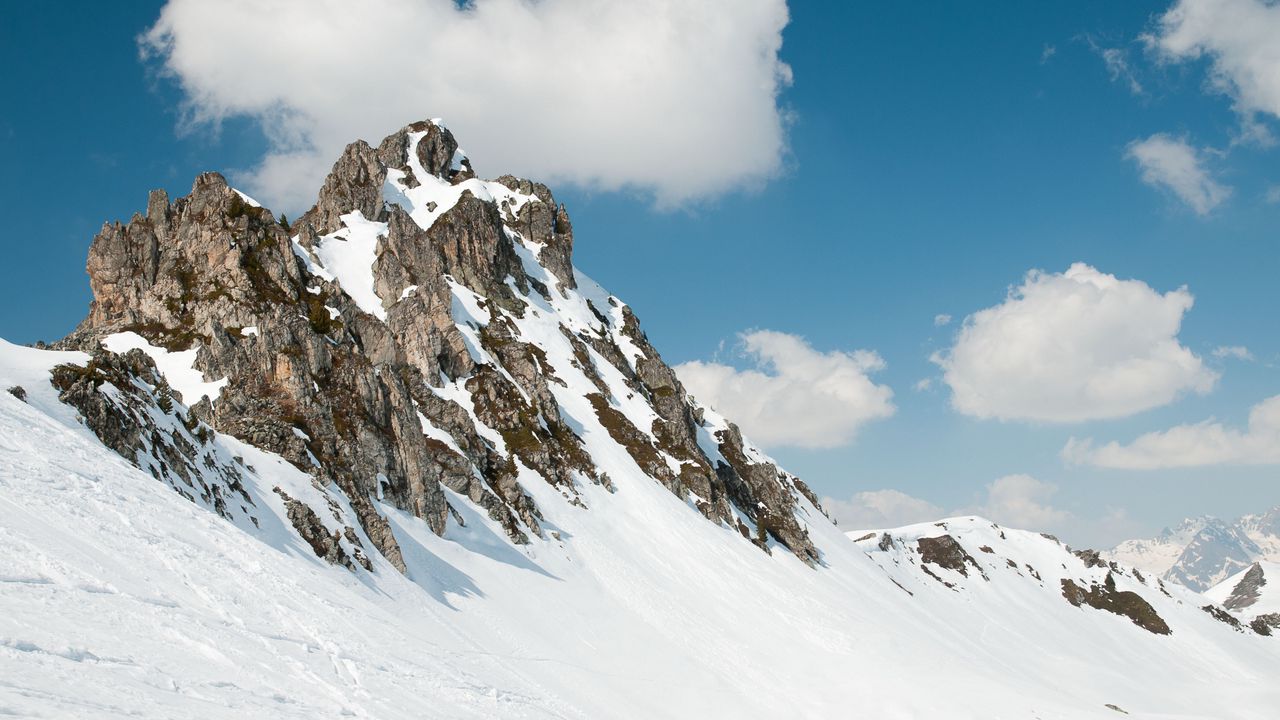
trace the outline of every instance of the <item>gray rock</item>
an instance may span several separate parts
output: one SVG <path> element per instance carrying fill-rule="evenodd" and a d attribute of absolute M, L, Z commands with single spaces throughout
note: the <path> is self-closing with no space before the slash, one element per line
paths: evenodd
<path fill-rule="evenodd" d="M 63 393 L 107 444 L 127 457 L 139 450 L 150 429 L 103 405 L 94 373 L 151 374 L 139 354 L 117 358 L 98 347 L 102 336 L 129 330 L 171 350 L 197 349 L 195 366 L 208 377 L 229 378 L 217 402 L 192 405 L 193 419 L 280 456 L 312 475 L 319 487 L 336 484 L 350 500 L 357 520 L 377 550 L 403 571 L 399 545 L 371 497 L 414 514 L 440 535 L 461 516 L 449 505 L 444 487 L 464 497 L 501 525 L 515 544 L 543 534 L 541 511 L 516 476 L 518 460 L 578 505 L 577 477 L 612 488 L 560 411 L 551 386 L 560 384 L 539 347 L 523 341 L 499 308 L 519 318 L 528 308 L 520 295 L 574 288 L 572 224 L 566 211 L 543 185 L 505 175 L 499 182 L 540 199 L 516 210 L 467 193 L 425 231 L 400 206 L 383 200 L 388 171 L 399 170 L 411 186 L 427 180 L 413 176 L 409 152 L 425 171 L 455 185 L 475 176 L 468 162 L 457 163 L 457 143 L 447 128 L 421 121 L 388 136 L 376 148 L 360 140 L 346 147 L 323 184 L 315 205 L 287 229 L 269 210 L 247 204 L 216 172 L 198 176 L 189 195 L 171 201 L 162 190 L 150 193 L 145 214 L 104 226 L 91 245 L 87 267 L 94 298 L 87 319 L 57 346 L 93 352 L 95 368 L 82 377 L 65 370 Z M 600 391 L 592 400 L 604 425 L 649 475 L 682 498 L 695 494 L 701 514 L 751 537 L 739 514 L 756 522 L 761 548 L 772 538 L 809 563 L 821 556 L 796 516 L 801 498 L 818 500 L 800 480 L 765 462 L 753 461 L 736 426 L 716 432 L 717 458 L 709 457 L 697 443 L 704 417 L 626 308 L 620 329 L 644 354 L 634 369 L 614 341 L 602 307 L 600 333 L 564 331 L 579 363 Z M 375 292 L 384 299 L 385 321 L 364 312 L 338 284 L 311 276 L 296 252 L 309 253 L 353 211 L 388 225 L 372 267 Z M 475 362 L 452 316 L 451 278 L 483 297 L 491 316 L 479 339 L 497 366 Z M 588 345 L 625 377 L 630 390 L 648 399 L 659 419 L 643 431 L 611 408 Z M 289 499 L 289 520 L 320 557 L 351 567 L 352 559 L 305 505 Z M 539 259 L 560 285 L 552 288 L 527 276 L 510 231 L 542 244 Z M 462 380 L 474 401 L 467 409 L 431 391 L 445 381 Z M 478 431 L 471 414 L 500 434 L 508 452 L 500 452 Z M 452 444 L 424 435 L 420 417 L 448 435 Z"/>

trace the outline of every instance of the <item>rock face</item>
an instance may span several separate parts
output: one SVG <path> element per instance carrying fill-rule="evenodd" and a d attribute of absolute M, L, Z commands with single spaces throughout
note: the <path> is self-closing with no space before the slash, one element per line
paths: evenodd
<path fill-rule="evenodd" d="M 1246 624 L 1259 634 L 1270 635 L 1280 627 L 1280 595 L 1275 578 L 1280 577 L 1280 563 L 1256 561 L 1246 569 L 1205 592 L 1206 596 L 1239 621 Z"/>
<path fill-rule="evenodd" d="M 1233 589 L 1229 597 L 1224 601 L 1223 606 L 1229 610 L 1239 610 L 1252 606 L 1259 600 L 1263 588 L 1267 583 L 1262 565 L 1255 562 L 1244 574 L 1240 581 Z"/>
<path fill-rule="evenodd" d="M 935 565 L 958 572 L 964 576 L 968 576 L 967 564 L 981 572 L 981 568 L 977 563 L 951 535 L 942 535 L 938 537 L 917 539 L 917 544 L 922 562 Z"/>
<path fill-rule="evenodd" d="M 1108 572 L 1102 584 L 1092 584 L 1085 588 L 1070 579 L 1061 579 L 1062 595 L 1074 606 L 1086 605 L 1102 610 L 1127 617 L 1136 625 L 1155 634 L 1170 634 L 1170 628 L 1151 605 L 1138 593 L 1125 590 L 1117 590 L 1114 575 Z"/>
<path fill-rule="evenodd" d="M 229 520 L 244 518 L 257 525 L 254 503 L 242 484 L 243 466 L 210 441 L 210 429 L 195 416 L 178 412 L 150 358 L 137 349 L 120 356 L 100 347 L 93 350 L 90 362 L 86 366 L 62 365 L 54 369 L 51 379 L 61 401 L 75 408 L 85 424 L 107 446 L 193 502 L 197 502 Z"/>
<path fill-rule="evenodd" d="M 820 560 L 804 522 L 820 509 L 808 488 L 749 445 L 734 426 L 695 404 L 647 339 L 630 309 L 576 272 L 572 266 L 573 230 L 566 210 L 544 185 L 508 176 L 481 182 L 445 126 L 429 120 L 409 125 L 373 147 L 361 140 L 349 145 L 335 164 L 314 206 L 290 226 L 210 172 L 197 178 L 188 196 L 171 201 L 163 191 L 152 191 L 145 214 L 104 226 L 91 245 L 87 267 L 94 298 L 88 317 L 60 346 L 94 353 L 99 373 L 129 362 L 138 375 L 152 372 L 141 357 L 117 358 L 100 347 L 105 337 L 130 331 L 169 351 L 196 350 L 194 366 L 204 377 L 227 379 L 217 399 L 179 398 L 190 406 L 190 421 L 276 454 L 313 475 L 317 486 L 340 488 L 375 548 L 394 562 L 400 557 L 396 539 L 374 504 L 381 501 L 419 517 L 438 535 L 458 516 L 450 502 L 474 502 L 518 544 L 543 534 L 542 513 L 527 488 L 530 482 L 550 484 L 567 502 L 578 503 L 582 483 L 612 484 L 583 435 L 620 445 L 641 472 L 701 512 L 767 549 L 776 541 L 809 564 Z M 94 400 L 95 379 L 69 373 L 60 387 L 109 445 L 134 461 L 140 449 L 156 452 L 141 421 L 114 429 L 106 416 L 127 411 Z M 333 538 L 299 507 L 289 519 L 317 553 L 351 566 Z"/>

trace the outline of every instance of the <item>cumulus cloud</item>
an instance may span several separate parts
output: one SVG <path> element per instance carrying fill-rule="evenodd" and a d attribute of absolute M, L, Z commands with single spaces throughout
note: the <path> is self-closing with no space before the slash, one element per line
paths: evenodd
<path fill-rule="evenodd" d="M 791 446 L 813 448 L 835 447 L 848 444 L 865 423 L 891 416 L 895 411 L 890 388 L 874 383 L 869 375 L 886 367 L 879 355 L 866 350 L 818 352 L 799 336 L 760 329 L 740 335 L 744 355 L 756 364 L 754 368 L 740 370 L 720 363 L 688 362 L 675 367 L 680 379 L 693 395 L 739 425 L 754 442 L 766 447 Z"/>
<path fill-rule="evenodd" d="M 1021 286 L 1011 289 L 1005 301 L 967 317 L 951 349 L 935 355 L 931 359 L 943 369 L 943 379 L 952 391 L 951 405 L 961 413 L 975 417 L 1064 423 L 1125 416 L 1169 403 L 1186 391 L 1208 393 L 1218 376 L 1177 339 L 1182 317 L 1193 305 L 1193 296 L 1184 288 L 1161 294 L 1140 280 L 1121 280 L 1078 262 L 1061 274 L 1030 271 Z"/>
<path fill-rule="evenodd" d="M 1210 82 L 1215 89 L 1229 96 L 1248 125 L 1258 113 L 1280 117 L 1280 42 L 1280 5 L 1268 0 L 1179 0 L 1159 19 L 1153 32 L 1144 38 L 1148 46 L 1167 62 L 1179 62 L 1207 57 L 1210 61 Z"/>
<path fill-rule="evenodd" d="M 986 485 L 981 499 L 974 504 L 946 512 L 935 504 L 892 489 L 858 492 L 846 500 L 823 498 L 823 506 L 836 520 L 838 525 L 845 530 L 881 529 L 937 520 L 945 516 L 978 515 L 1003 525 L 1036 530 L 1058 530 L 1075 519 L 1070 512 L 1054 507 L 1051 501 L 1058 487 L 1025 474 L 1014 474 L 1002 477 Z"/>
<path fill-rule="evenodd" d="M 840 527 L 846 530 L 876 529 L 891 528 L 934 520 L 944 516 L 942 508 L 926 501 L 892 489 L 858 492 L 845 501 L 832 498 L 822 498 L 823 506 Z"/>
<path fill-rule="evenodd" d="M 980 504 L 966 509 L 965 514 L 977 514 L 1004 525 L 1032 530 L 1056 530 L 1072 518 L 1071 513 L 1052 506 L 1050 500 L 1057 491 L 1057 486 L 1025 474 L 1014 474 L 999 478 L 986 486 L 986 499 Z"/>
<path fill-rule="evenodd" d="M 1163 133 L 1157 133 L 1145 139 L 1132 142 L 1127 146 L 1126 157 L 1138 163 L 1142 179 L 1146 184 L 1171 192 L 1198 215 L 1206 215 L 1228 198 L 1232 192 L 1231 188 L 1217 182 L 1205 168 L 1202 154 L 1185 141 Z"/>
<path fill-rule="evenodd" d="M 1162 431 L 1146 433 L 1125 446 L 1114 441 L 1099 447 L 1094 446 L 1092 439 L 1080 440 L 1072 437 L 1062 451 L 1063 458 L 1070 463 L 1112 468 L 1143 470 L 1232 464 L 1237 465 L 1259 465 L 1280 464 L 1280 396 L 1274 396 L 1259 403 L 1251 409 L 1246 429 L 1239 430 L 1211 420 L 1195 424 L 1184 424 Z"/>
<path fill-rule="evenodd" d="M 936 314 L 933 321 L 935 327 L 940 327 L 948 325 L 952 320 L 952 316 L 948 314 Z"/>
<path fill-rule="evenodd" d="M 1252 354 L 1247 347 L 1241 346 L 1219 346 L 1212 351 L 1212 354 L 1219 359 L 1227 359 L 1227 358 L 1245 361 L 1250 361 L 1254 359 Z"/>
<path fill-rule="evenodd" d="M 155 25 L 140 38 L 141 48 L 185 91 L 187 123 L 197 125 L 242 116 L 260 123 L 270 144 L 267 155 L 239 181 L 263 199 L 292 211 L 308 205 L 343 145 L 357 138 L 375 141 L 413 120 L 442 115 L 468 151 L 477 170 L 494 175 L 508 172 L 604 190 L 633 189 L 651 193 L 660 205 L 675 205 L 757 184 L 777 174 L 785 149 L 785 117 L 777 95 L 790 81 L 790 69 L 778 56 L 788 15 L 785 0 L 634 0 L 473 0 L 462 5 L 452 0 L 274 0 L 169 0 Z"/>

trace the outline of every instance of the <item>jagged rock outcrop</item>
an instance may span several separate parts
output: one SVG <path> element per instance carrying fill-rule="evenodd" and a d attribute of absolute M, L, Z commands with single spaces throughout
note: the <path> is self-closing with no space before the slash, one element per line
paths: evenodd
<path fill-rule="evenodd" d="M 1261 564 L 1254 562 L 1234 588 L 1230 596 L 1222 603 L 1227 610 L 1237 610 L 1248 607 L 1256 603 L 1260 596 L 1263 587 L 1267 582 Z"/>
<path fill-rule="evenodd" d="M 967 566 L 971 567 L 982 573 L 981 567 L 952 536 L 946 534 L 931 538 L 921 538 L 916 540 L 922 563 L 932 564 L 955 571 L 964 576 L 968 576 Z"/>
<path fill-rule="evenodd" d="M 549 482 L 569 503 L 579 504 L 582 483 L 614 484 L 596 463 L 584 437 L 588 423 L 623 447 L 640 471 L 695 506 L 702 514 L 762 544 L 771 537 L 810 564 L 821 559 L 805 528 L 800 503 L 818 504 L 809 488 L 748 445 L 734 425 L 706 417 L 648 341 L 630 309 L 594 286 L 585 290 L 572 264 L 573 232 L 568 214 L 544 185 L 508 176 L 481 182 L 450 132 L 435 120 L 408 125 L 374 147 L 360 140 L 347 147 L 324 182 L 315 206 L 289 226 L 210 172 L 197 178 L 190 194 L 172 202 L 162 190 L 151 193 L 145 215 L 105 225 L 92 244 L 87 265 L 94 298 L 88 317 L 60 346 L 93 352 L 100 369 L 117 363 L 99 346 L 104 338 L 128 331 L 171 351 L 195 350 L 194 367 L 207 378 L 227 379 L 216 399 L 188 397 L 192 420 L 282 457 L 313 476 L 317 488 L 336 484 L 377 550 L 397 564 L 400 549 L 376 502 L 387 503 L 421 518 L 438 535 L 460 517 L 450 502 L 472 502 L 519 544 L 542 534 L 542 512 L 528 491 L 528 482 Z M 300 507 L 288 512 L 296 528 L 321 555 L 348 566 L 352 561 L 335 553 L 336 541 Z M 97 412 L 80 379 L 68 378 L 65 392 L 87 418 Z M 137 453 L 139 429 L 127 429 L 125 438 L 103 438 L 124 454 Z"/>
<path fill-rule="evenodd" d="M 158 375 L 150 358 L 137 349 L 119 355 L 96 347 L 87 366 L 63 365 L 54 369 L 51 379 L 61 401 L 75 408 L 84 423 L 104 444 L 192 501 L 197 501 L 227 519 L 246 518 L 256 524 L 254 503 L 242 484 L 242 466 L 232 458 L 222 456 L 217 448 L 211 445 L 209 428 L 193 415 L 180 413 L 169 396 L 170 391 Z M 101 392 L 104 385 L 110 388 L 110 392 Z"/>
<path fill-rule="evenodd" d="M 1154 634 L 1169 635 L 1171 631 L 1168 625 L 1152 606 L 1140 594 L 1130 591 L 1117 589 L 1113 572 L 1108 572 L 1102 584 L 1091 584 L 1084 588 L 1069 578 L 1061 580 L 1062 595 L 1074 606 L 1087 605 L 1091 607 L 1127 617 L 1136 625 Z"/>

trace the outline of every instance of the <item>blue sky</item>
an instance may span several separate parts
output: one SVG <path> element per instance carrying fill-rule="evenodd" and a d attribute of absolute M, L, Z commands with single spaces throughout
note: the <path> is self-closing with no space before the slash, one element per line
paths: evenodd
<path fill-rule="evenodd" d="M 577 178 L 563 163 L 577 161 L 561 136 L 528 131 L 548 154 L 476 146 L 454 125 L 482 175 L 545 170 L 574 218 L 577 265 L 635 308 L 650 338 L 671 364 L 697 362 L 743 371 L 756 367 L 739 334 L 763 329 L 802 338 L 815 354 L 868 350 L 885 364 L 864 377 L 892 391 L 893 415 L 871 417 L 821 448 L 765 443 L 771 453 L 849 515 L 907 521 L 920 512 L 984 511 L 1009 524 L 1042 524 L 1075 544 L 1108 544 L 1202 512 L 1230 516 L 1280 504 L 1277 460 L 1263 449 L 1198 458 L 1194 467 L 1108 468 L 1101 462 L 1065 463 L 1061 451 L 1071 437 L 1129 445 L 1142 434 L 1216 418 L 1227 428 L 1244 428 L 1250 408 L 1280 393 L 1279 203 L 1267 195 L 1280 184 L 1275 144 L 1246 138 L 1245 127 L 1279 128 L 1267 77 L 1280 86 L 1280 66 L 1237 70 L 1263 83 L 1211 86 L 1216 59 L 1245 56 L 1237 36 L 1214 25 L 1183 27 L 1203 51 L 1195 60 L 1142 40 L 1169 34 L 1159 23 L 1172 2 L 998 3 L 976 14 L 960 4 L 791 3 L 776 60 L 790 67 L 790 84 L 748 115 L 727 99 L 717 132 L 744 135 L 741 147 L 720 155 L 679 155 L 679 136 L 646 131 L 656 123 L 677 133 L 687 121 L 669 114 L 647 119 L 639 132 L 620 117 L 616 141 L 668 159 L 669 169 L 624 158 Z M 83 266 L 88 245 L 101 223 L 140 211 L 153 186 L 184 195 L 196 173 L 213 168 L 250 183 L 264 155 L 280 151 L 282 127 L 267 115 L 222 100 L 220 122 L 190 122 L 189 94 L 200 68 L 165 75 L 166 55 L 140 60 L 137 38 L 158 20 L 164 2 L 106 3 L 30 4 L 9 13 L 4 33 L 2 89 L 0 195 L 8 223 L 0 282 L 0 336 L 20 342 L 60 338 L 85 314 L 89 297 Z M 1132 336 L 1159 298 L 1185 287 L 1195 302 L 1169 340 L 1197 360 L 1199 374 L 1172 385 L 1172 398 L 1142 402 L 1114 417 L 1061 421 L 1026 412 L 985 418 L 953 408 L 953 389 L 930 356 L 952 352 L 966 316 L 1000 305 L 1031 269 L 1059 275 L 1077 262 L 1150 289 L 1147 306 L 1108 303 L 1121 336 Z M 1133 145 L 1156 135 L 1192 153 L 1195 169 L 1183 193 L 1144 176 Z M 710 58 L 732 57 L 731 43 L 707 54 L 706 66 L 676 68 L 695 114 L 715 98 L 729 71 Z M 386 122 L 371 140 L 421 116 L 468 117 L 456 95 L 408 92 L 413 115 Z M 766 115 L 783 123 L 780 164 L 734 164 L 770 140 Z M 819 389 L 833 382 L 818 361 L 758 369 L 767 377 L 787 372 Z M 1181 464 L 1153 458 L 1171 445 L 1154 443 L 1142 450 L 1147 466 Z M 781 411 L 758 421 L 762 437 L 790 419 Z M 1063 347 L 1084 357 L 1112 344 L 1091 334 L 1088 347 Z M 1253 0 L 1223 0 L 1222 11 L 1263 8 Z M 708 183 L 691 191 L 667 178 L 684 174 Z M 1229 346 L 1247 347 L 1250 359 L 1213 354 Z M 608 109 L 586 132 L 609 134 Z M 756 39 L 745 13 L 729 25 Z M 517 167 L 491 167 L 485 156 L 509 157 Z M 862 495 L 890 488 L 909 498 Z M 762 16 L 781 0 L 757 0 Z M 608 54 L 582 62 L 626 62 Z M 1211 389 L 1191 386 L 1216 373 Z M 1209 0 L 1183 0 L 1192 11 Z M 244 77 L 246 95 L 259 86 Z"/>

